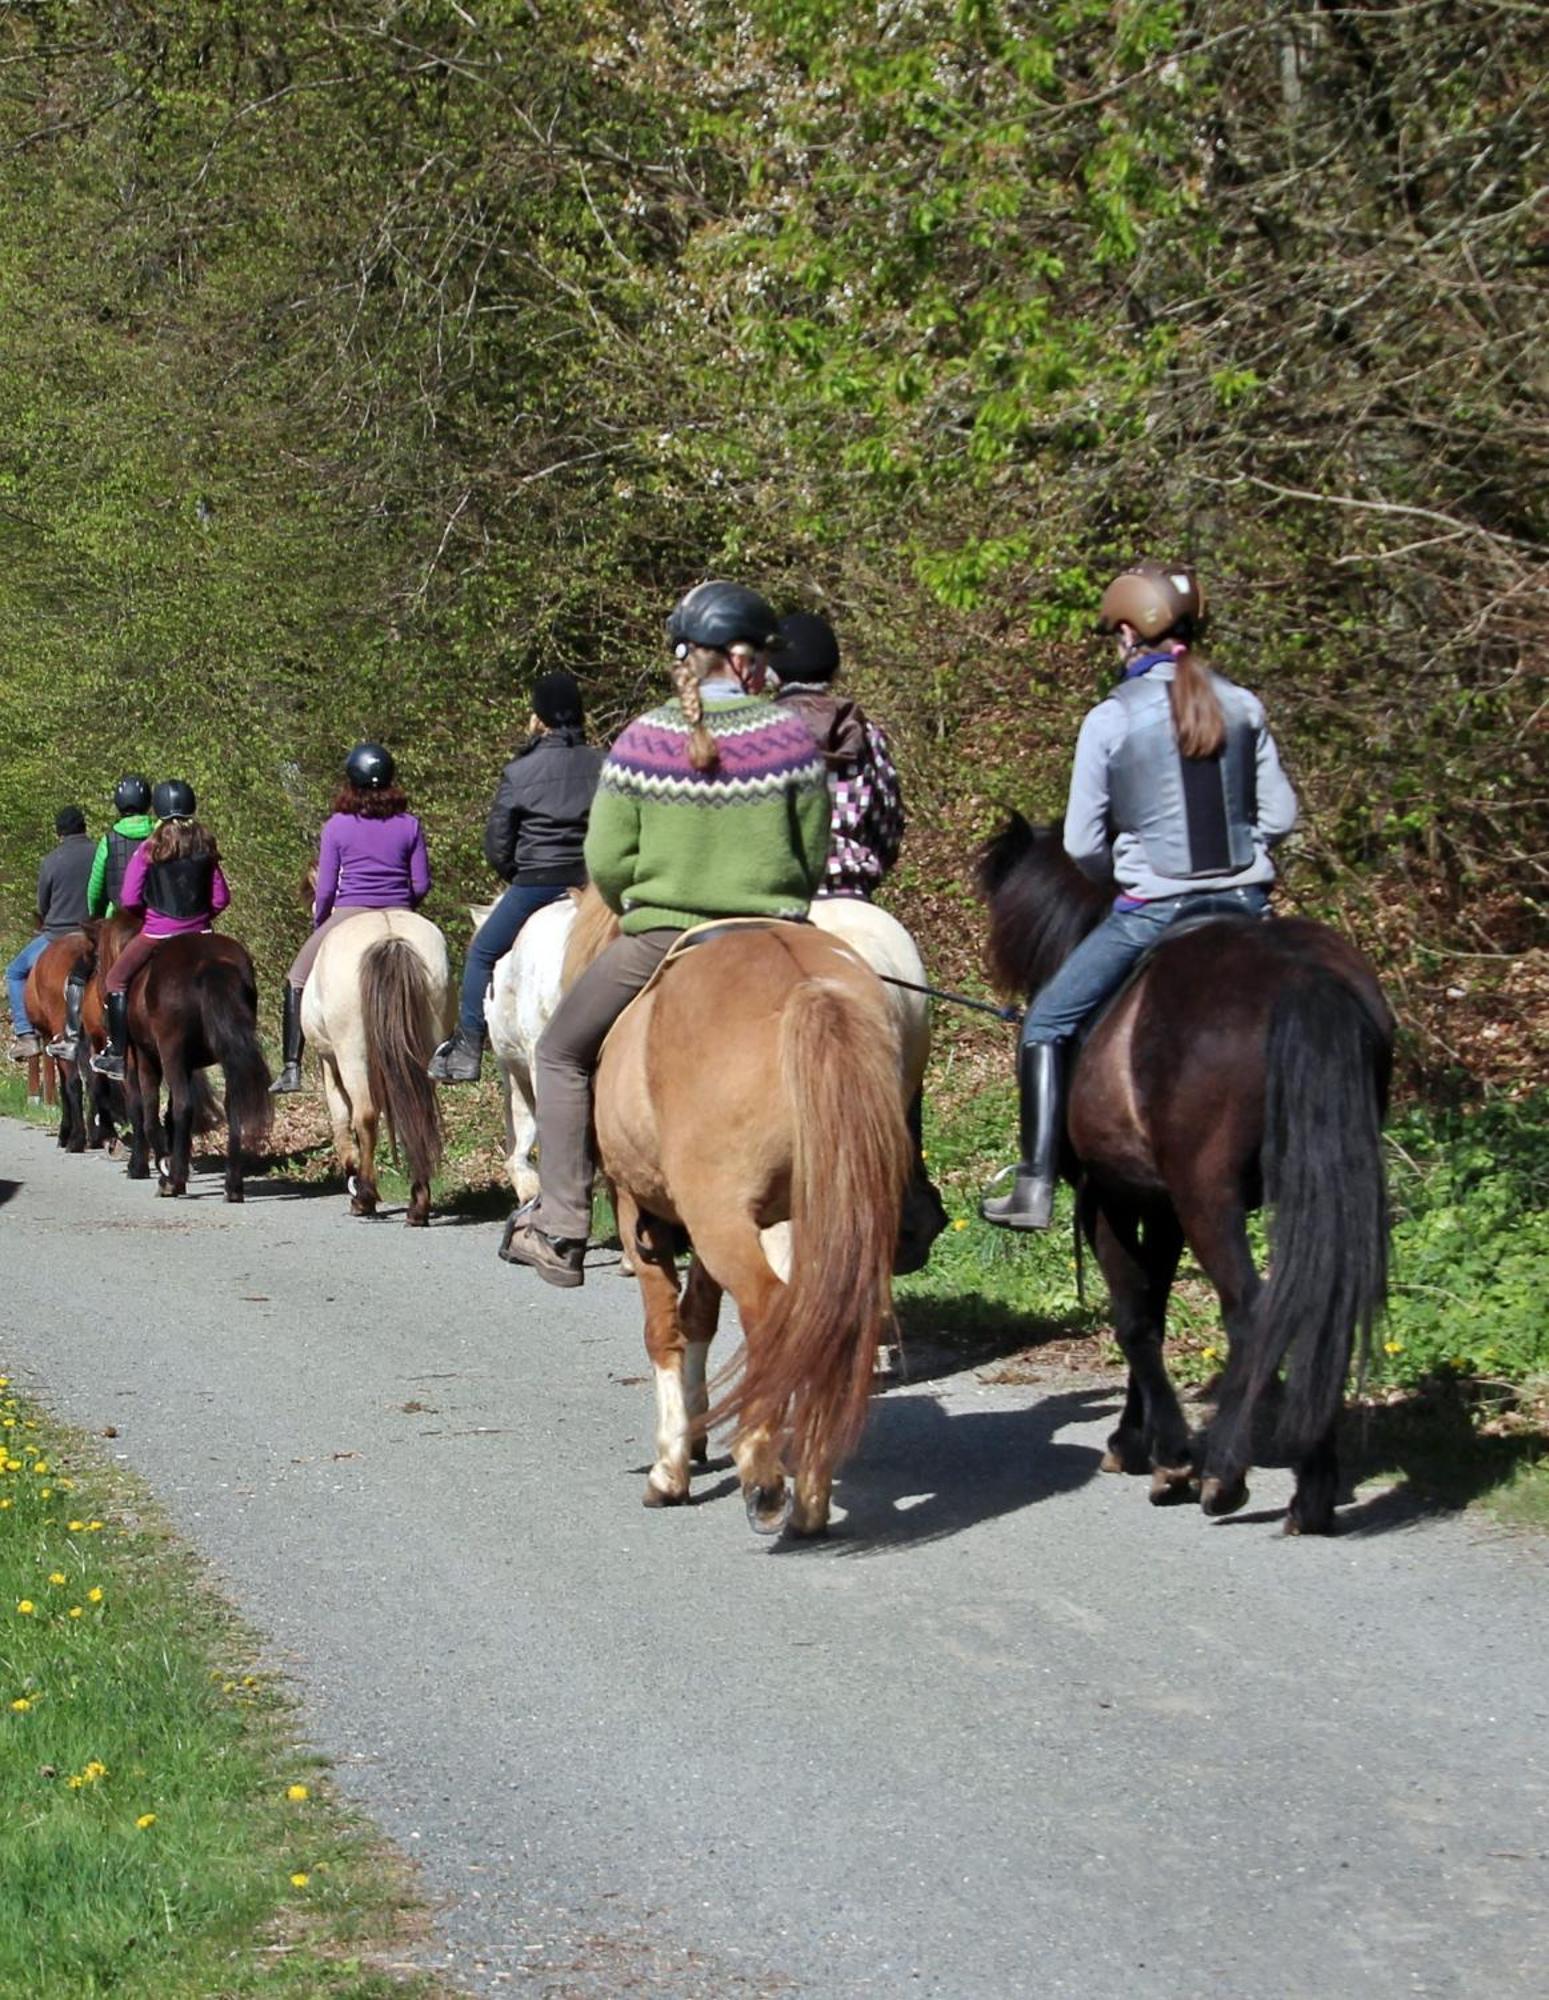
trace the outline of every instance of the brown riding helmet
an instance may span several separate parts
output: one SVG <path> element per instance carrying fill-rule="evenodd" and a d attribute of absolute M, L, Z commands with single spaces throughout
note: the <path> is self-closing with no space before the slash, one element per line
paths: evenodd
<path fill-rule="evenodd" d="M 1186 621 L 1196 630 L 1204 620 L 1206 595 L 1192 572 L 1148 562 L 1138 564 L 1111 582 L 1102 595 L 1099 612 L 1099 630 L 1113 632 L 1121 624 L 1129 624 L 1144 640 L 1157 640 Z"/>

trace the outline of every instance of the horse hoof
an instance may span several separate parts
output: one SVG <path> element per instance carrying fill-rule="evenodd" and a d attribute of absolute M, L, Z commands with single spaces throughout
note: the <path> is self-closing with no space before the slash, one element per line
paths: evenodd
<path fill-rule="evenodd" d="M 1239 1478 L 1231 1482 L 1212 1477 L 1204 1480 L 1200 1489 L 1200 1505 L 1203 1512 L 1213 1518 L 1226 1517 L 1238 1511 L 1247 1504 L 1250 1495 L 1246 1480 Z"/>
<path fill-rule="evenodd" d="M 664 1491 L 648 1479 L 642 1496 L 642 1505 L 650 1509 L 666 1508 L 687 1505 L 690 1493 L 686 1490 L 675 1493 Z"/>
<path fill-rule="evenodd" d="M 755 1533 L 767 1537 L 776 1537 L 784 1532 L 790 1519 L 794 1503 L 794 1491 L 786 1481 L 773 1488 L 751 1487 L 744 1490 L 744 1499 L 748 1522 Z"/>
<path fill-rule="evenodd" d="M 245 1202 L 245 1191 L 239 1188 L 234 1190 L 228 1189 L 225 1194 L 225 1200 L 229 1203 L 235 1203 L 239 1204 Z"/>
<path fill-rule="evenodd" d="M 693 1464 L 702 1467 L 708 1466 L 710 1459 L 710 1453 L 707 1439 L 701 1438 L 694 1442 L 691 1449 L 691 1459 Z"/>
<path fill-rule="evenodd" d="M 1100 1461 L 1100 1470 L 1105 1473 L 1131 1475 L 1145 1474 L 1150 1468 L 1143 1444 L 1137 1439 L 1128 1439 L 1121 1436 L 1110 1439 Z"/>
<path fill-rule="evenodd" d="M 1292 1507 L 1283 1524 L 1282 1534 L 1288 1537 L 1301 1537 L 1305 1536 L 1330 1537 L 1337 1532 L 1336 1519 L 1332 1512 L 1323 1520 L 1303 1519 Z"/>
<path fill-rule="evenodd" d="M 358 1217 L 373 1218 L 376 1213 L 376 1204 L 374 1199 L 365 1198 L 357 1195 L 350 1203 L 350 1213 Z"/>
<path fill-rule="evenodd" d="M 417 1214 L 411 1211 L 405 1216 L 405 1226 L 412 1228 L 427 1228 L 430 1220 L 428 1212 Z"/>
<path fill-rule="evenodd" d="M 1191 1488 L 1195 1478 L 1194 1468 L 1186 1464 L 1178 1467 L 1156 1466 L 1152 1472 L 1148 1498 L 1153 1506 L 1177 1505 L 1191 1499 Z"/>

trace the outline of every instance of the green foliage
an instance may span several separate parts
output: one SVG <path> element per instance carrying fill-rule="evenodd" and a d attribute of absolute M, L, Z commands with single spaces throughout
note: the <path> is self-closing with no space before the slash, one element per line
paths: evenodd
<path fill-rule="evenodd" d="M 1521 1101 L 1495 1101 L 1467 1114 L 1411 1112 L 1397 1122 L 1390 1139 L 1394 1209 L 1393 1282 L 1388 1322 L 1377 1359 L 1379 1377 L 1408 1383 L 1443 1369 L 1518 1383 L 1549 1378 L 1549 1324 L 1543 1308 L 1549 1277 L 1549 1097 L 1539 1094 Z"/>

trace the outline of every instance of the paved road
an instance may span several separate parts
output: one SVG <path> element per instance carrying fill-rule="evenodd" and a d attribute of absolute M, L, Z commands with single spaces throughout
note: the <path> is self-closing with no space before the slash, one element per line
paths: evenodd
<path fill-rule="evenodd" d="M 1142 1486 L 1095 1472 L 1112 1402 L 1101 1383 L 1012 1390 L 961 1377 L 887 1395 L 839 1495 L 844 1529 L 827 1547 L 786 1552 L 751 1537 L 725 1471 L 704 1479 L 704 1505 L 659 1515 L 638 1505 L 651 1421 L 633 1287 L 603 1270 L 578 1294 L 558 1294 L 497 1263 L 494 1226 L 351 1221 L 342 1200 L 258 1182 L 245 1208 L 227 1208 L 209 1176 L 186 1203 L 163 1203 L 101 1158 L 64 1159 L 39 1132 L 0 1120 L 3 1351 L 14 1372 L 71 1421 L 119 1428 L 118 1452 L 153 1484 L 299 1684 L 313 1741 L 337 1760 L 340 1782 L 419 1863 L 444 1912 L 436 1959 L 471 1989 L 553 1996 L 1081 1996 L 1474 1996 L 1543 1992 L 1549 1953 L 1549 1594 L 1541 1548 L 1449 1522 L 1394 1527 L 1378 1502 L 1363 1534 L 1292 1544 L 1251 1514 L 1221 1525 L 1146 1506 Z M 1258 1480 L 1255 1504 L 1286 1498 L 1274 1473 Z"/>

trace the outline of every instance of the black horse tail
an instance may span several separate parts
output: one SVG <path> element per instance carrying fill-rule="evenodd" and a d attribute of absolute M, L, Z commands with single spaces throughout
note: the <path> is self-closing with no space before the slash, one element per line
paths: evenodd
<path fill-rule="evenodd" d="M 1280 1417 L 1280 1444 L 1295 1460 L 1304 1457 L 1332 1430 L 1344 1393 L 1354 1347 L 1365 1365 L 1372 1327 L 1387 1297 L 1388 1209 L 1381 1133 L 1391 1061 L 1391 1039 L 1356 992 L 1337 976 L 1317 968 L 1290 982 L 1275 1002 L 1268 1033 L 1264 1173 L 1270 1244 L 1269 1276 L 1258 1303 L 1259 1334 L 1242 1421 L 1248 1425 L 1259 1394 L 1289 1356 L 1289 1369 Z"/>
<path fill-rule="evenodd" d="M 388 1117 L 396 1143 L 401 1147 L 411 1186 L 428 1186 L 441 1161 L 444 1140 L 438 1095 L 425 1069 L 437 1041 L 437 1016 L 426 963 L 404 938 L 389 935 L 368 949 L 361 962 L 361 1000 L 367 1052 L 367 1082 L 373 1104 Z"/>
<path fill-rule="evenodd" d="M 243 1145 L 251 1147 L 270 1132 L 274 1106 L 269 1091 L 271 1077 L 258 1036 L 256 989 L 237 966 L 223 961 L 202 966 L 199 977 L 203 1032 L 208 1045 L 223 1069 L 227 1123 Z M 212 1103 L 207 1088 L 202 1095 L 195 1086 L 192 1105 L 201 1130 Z"/>

